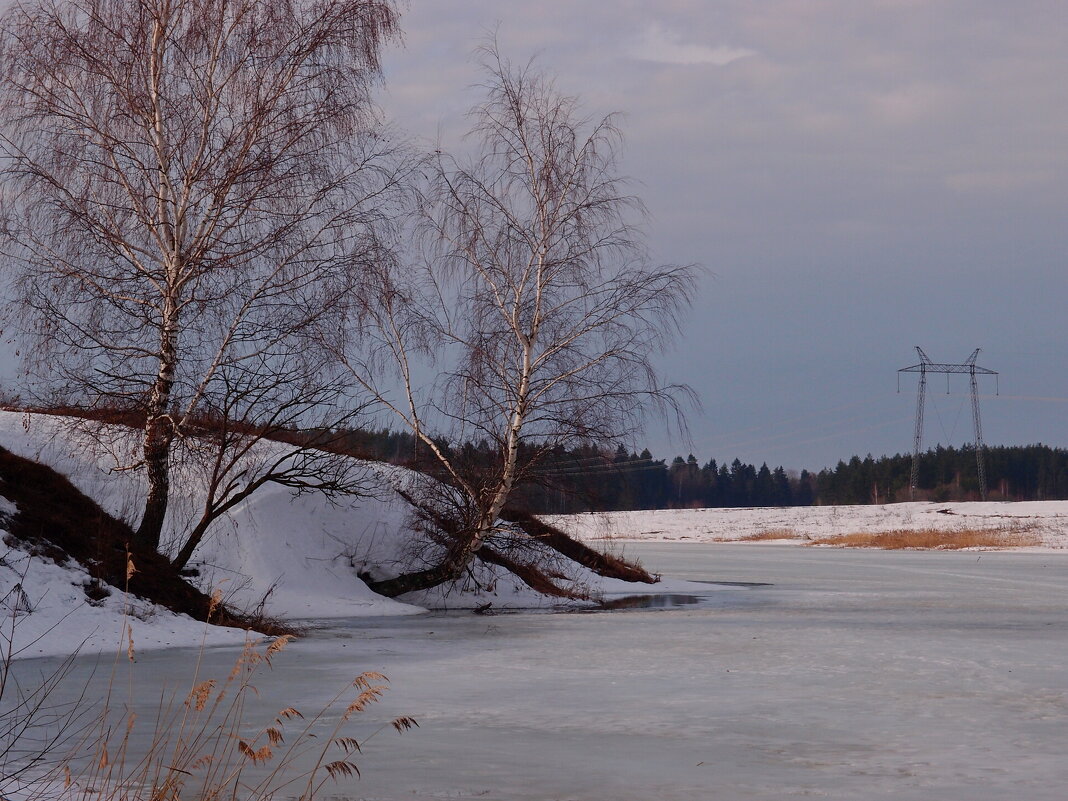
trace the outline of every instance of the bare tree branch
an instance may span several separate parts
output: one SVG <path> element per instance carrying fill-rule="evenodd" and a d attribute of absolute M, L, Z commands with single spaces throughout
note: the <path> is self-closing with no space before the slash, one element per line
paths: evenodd
<path fill-rule="evenodd" d="M 379 48 L 398 35 L 394 0 L 233 0 L 27 0 L 0 15 L 0 111 L 2 115 L 4 256 L 19 267 L 17 311 L 33 342 L 27 360 L 38 394 L 44 389 L 74 405 L 136 409 L 144 418 L 140 460 L 149 484 L 137 537 L 157 547 L 167 512 L 172 465 L 210 419 L 222 428 L 196 446 L 219 448 L 210 464 L 208 516 L 219 513 L 264 480 L 297 482 L 298 464 L 310 470 L 308 487 L 318 483 L 308 451 L 298 448 L 284 466 L 264 463 L 260 472 L 248 473 L 249 441 L 285 427 L 325 426 L 324 410 L 333 409 L 335 422 L 349 420 L 355 407 L 345 395 L 337 362 L 321 347 L 322 333 L 348 326 L 365 273 L 383 257 L 405 172 L 397 142 L 382 126 L 370 94 L 379 80 Z"/>
<path fill-rule="evenodd" d="M 485 100 L 470 112 L 479 154 L 467 162 L 439 153 L 430 166 L 430 182 L 423 196 L 420 234 L 426 256 L 424 264 L 376 271 L 361 341 L 339 350 L 352 379 L 431 451 L 452 491 L 423 505 L 436 510 L 443 525 L 437 560 L 422 569 L 374 584 L 379 591 L 395 595 L 459 578 L 480 552 L 498 564 L 515 562 L 486 543 L 502 535 L 498 519 L 517 483 L 533 465 L 520 461 L 520 444 L 533 454 L 587 440 L 607 441 L 631 435 L 639 428 L 650 403 L 677 415 L 689 389 L 661 383 L 651 359 L 671 338 L 694 285 L 695 267 L 650 265 L 632 219 L 644 211 L 618 172 L 619 133 L 613 116 L 592 120 L 581 117 L 577 100 L 560 94 L 543 74 L 530 67 L 514 69 L 491 44 L 483 50 Z M 476 465 L 466 464 L 440 443 L 463 441 L 473 431 L 488 440 L 493 458 Z M 411 364 L 421 358 L 439 365 L 433 392 L 417 385 Z M 402 384 L 399 400 L 377 383 L 383 363 L 390 365 Z"/>

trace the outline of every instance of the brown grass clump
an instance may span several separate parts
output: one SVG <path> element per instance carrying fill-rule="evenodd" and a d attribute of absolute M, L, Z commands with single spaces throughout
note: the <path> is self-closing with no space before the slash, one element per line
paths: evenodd
<path fill-rule="evenodd" d="M 967 548 L 1009 548 L 1041 544 L 1041 540 L 1032 529 L 1024 527 L 1015 528 L 942 530 L 936 529 L 925 529 L 911 530 L 901 529 L 879 532 L 859 532 L 813 539 L 809 544 L 841 547 L 894 549 L 922 549 L 955 550 Z"/>
<path fill-rule="evenodd" d="M 781 540 L 792 540 L 805 539 L 806 537 L 790 529 L 769 529 L 736 538 L 722 537 L 713 538 L 713 542 L 751 542 Z"/>
<path fill-rule="evenodd" d="M 407 715 L 385 723 L 359 741 L 344 733 L 354 717 L 382 698 L 388 681 L 382 674 L 370 671 L 359 674 L 323 706 L 306 715 L 289 705 L 265 719 L 254 683 L 255 676 L 272 667 L 272 661 L 293 639 L 284 635 L 263 646 L 249 638 L 226 678 L 203 678 L 198 658 L 188 692 L 162 693 L 158 709 L 147 721 L 150 736 L 146 753 L 135 753 L 130 747 L 132 730 L 140 723 L 130 709 L 133 697 L 122 703 L 116 695 L 122 681 L 113 672 L 99 717 L 69 755 L 54 754 L 56 767 L 37 784 L 28 784 L 23 795 L 30 801 L 45 801 L 61 783 L 70 799 L 92 798 L 98 801 L 175 801 L 179 799 L 269 801 L 281 796 L 308 801 L 320 796 L 328 782 L 361 775 L 356 760 L 365 741 L 391 726 L 400 733 L 419 724 Z"/>
<path fill-rule="evenodd" d="M 203 643 L 187 680 L 190 689 L 161 689 L 157 708 L 142 721 L 137 720 L 132 672 L 126 682 L 120 673 L 136 669 L 132 629 L 127 616 L 112 667 L 96 710 L 90 705 L 89 680 L 70 703 L 53 698 L 77 652 L 68 657 L 41 688 L 26 694 L 20 686 L 13 704 L 3 695 L 13 657 L 11 632 L 19 620 L 13 619 L 7 632 L 0 630 L 0 740 L 0 800 L 17 796 L 25 801 L 179 801 L 184 798 L 205 801 L 273 801 L 279 797 L 310 801 L 320 796 L 328 782 L 361 775 L 356 761 L 365 742 L 391 726 L 399 734 L 419 725 L 411 716 L 396 717 L 359 740 L 344 733 L 355 717 L 379 701 L 387 689 L 388 679 L 374 670 L 360 673 L 324 704 L 305 715 L 293 706 L 273 706 L 280 711 L 267 717 L 254 682 L 295 638 L 287 634 L 262 643 L 247 634 L 244 646 L 226 677 L 208 677 L 203 674 L 205 647 Z M 141 571 L 126 553 L 125 615 L 129 615 L 130 582 Z M 144 752 L 132 746 L 135 730 L 148 736 Z M 32 741 L 23 748 L 18 739 L 30 733 Z M 40 736 L 58 725 L 61 734 Z M 214 592 L 210 599 L 213 610 L 221 595 Z M 119 697 L 123 687 L 128 687 L 126 699 Z"/>

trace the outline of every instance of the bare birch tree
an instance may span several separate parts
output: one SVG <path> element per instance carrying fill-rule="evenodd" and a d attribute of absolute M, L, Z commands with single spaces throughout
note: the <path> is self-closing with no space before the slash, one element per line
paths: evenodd
<path fill-rule="evenodd" d="M 398 33 L 393 0 L 25 0 L 0 16 L 0 110 L 3 120 L 6 255 L 20 267 L 19 305 L 36 345 L 31 362 L 47 368 L 47 387 L 79 404 L 136 409 L 144 419 L 139 466 L 146 472 L 148 488 L 137 536 L 157 547 L 167 510 L 175 445 L 222 414 L 230 426 L 214 440 L 212 492 L 204 514 L 216 514 L 266 478 L 298 483 L 306 471 L 307 448 L 282 464 L 268 460 L 253 471 L 233 455 L 272 430 L 345 413 L 335 362 L 320 348 L 321 332 L 344 326 L 364 270 L 382 256 L 379 227 L 388 221 L 389 196 L 399 183 L 370 93 L 379 79 L 379 48 Z"/>
<path fill-rule="evenodd" d="M 676 321 L 694 281 L 694 268 L 650 265 L 632 218 L 642 217 L 642 208 L 617 170 L 620 136 L 613 117 L 584 119 L 576 99 L 559 94 L 549 79 L 531 67 L 515 69 L 492 46 L 484 50 L 485 100 L 470 113 L 478 155 L 465 163 L 441 153 L 435 160 L 423 210 L 423 241 L 428 245 L 424 265 L 379 273 L 373 305 L 364 312 L 365 336 L 358 354 L 350 349 L 346 362 L 354 380 L 411 432 L 434 459 L 451 490 L 443 496 L 457 501 L 430 565 L 371 585 L 391 596 L 458 579 L 499 529 L 499 518 L 516 484 L 536 468 L 539 454 L 561 445 L 625 438 L 635 432 L 649 403 L 676 412 L 682 387 L 664 386 L 651 361 L 676 330 Z M 487 441 L 494 456 L 490 463 L 466 465 L 442 442 Z M 428 357 L 439 369 L 433 382 L 421 386 L 418 366 Z M 403 388 L 398 394 L 380 379 L 382 365 L 391 365 Z M 520 458 L 520 443 L 532 457 Z"/>

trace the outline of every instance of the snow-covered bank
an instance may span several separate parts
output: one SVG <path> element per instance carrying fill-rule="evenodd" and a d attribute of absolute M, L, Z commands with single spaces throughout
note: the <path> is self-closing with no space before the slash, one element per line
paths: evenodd
<path fill-rule="evenodd" d="M 4 632 L 0 639 L 6 650 L 8 637 L 13 635 L 12 654 L 14 658 L 65 656 L 76 652 L 90 654 L 125 651 L 129 641 L 125 633 L 128 624 L 135 651 L 203 644 L 207 646 L 241 644 L 247 633 L 238 629 L 208 625 L 139 598 L 126 596 L 113 587 L 107 597 L 90 602 L 82 589 L 91 580 L 88 572 L 74 562 L 61 566 L 48 559 L 33 557 L 21 550 L 0 547 L 0 613 L 3 619 Z"/>
<path fill-rule="evenodd" d="M 864 506 L 829 506 L 766 508 L 725 508 L 594 513 L 546 517 L 546 521 L 574 537 L 587 541 L 608 540 L 664 542 L 730 542 L 781 534 L 784 540 L 803 544 L 806 540 L 862 532 L 935 529 L 949 532 L 973 529 L 997 529 L 1026 532 L 1038 538 L 1042 548 L 1054 550 L 1068 549 L 1068 500 L 1012 503 L 988 502 L 937 503 L 919 502 Z"/>
<path fill-rule="evenodd" d="M 412 614 L 423 610 L 373 594 L 348 565 L 336 565 L 345 547 L 326 536 L 321 515 L 330 505 L 316 495 L 296 497 L 291 489 L 267 487 L 217 524 L 193 559 L 200 587 L 209 592 L 218 587 L 233 607 L 251 609 L 266 597 L 263 608 L 268 615 L 284 619 L 322 616 Z M 29 558 L 24 550 L 7 548 L 0 570 L 0 596 L 5 614 L 17 610 L 15 649 L 22 657 L 67 654 L 79 646 L 85 654 L 120 648 L 125 605 L 130 604 L 130 620 L 136 649 L 243 642 L 244 631 L 209 626 L 141 599 L 128 600 L 120 588 L 105 587 L 110 594 L 101 601 L 90 601 L 82 589 L 89 577 L 84 568 L 74 563 L 59 565 L 44 557 Z M 110 515 L 128 519 L 134 518 L 145 489 L 141 473 L 116 471 L 116 459 L 87 444 L 65 418 L 0 411 L 0 446 L 59 471 Z M 357 508 L 332 509 L 325 527 L 349 535 L 350 541 L 383 526 L 395 530 L 405 515 L 396 503 L 371 499 Z M 195 509 L 201 496 L 198 477 L 175 471 L 172 502 L 164 535 L 173 538 L 183 515 Z M 124 430 L 104 427 L 102 437 L 121 451 Z"/>
<path fill-rule="evenodd" d="M 332 618 L 417 614 L 428 607 L 467 608 L 532 608 L 559 603 L 530 589 L 510 573 L 482 564 L 473 566 L 469 580 L 396 601 L 373 593 L 358 576 L 368 570 L 400 570 L 412 564 L 411 506 L 393 487 L 410 482 L 413 474 L 395 467 L 364 462 L 368 496 L 332 499 L 278 485 L 266 485 L 215 523 L 189 563 L 199 574 L 192 580 L 207 592 L 221 589 L 228 604 L 240 609 L 261 609 L 270 617 L 311 622 Z M 0 594 L 5 612 L 20 602 L 34 611 L 20 610 L 16 647 L 27 647 L 24 657 L 67 653 L 85 640 L 84 651 L 114 650 L 121 639 L 124 594 L 114 587 L 102 602 L 90 603 L 82 589 L 89 577 L 79 565 L 61 566 L 12 548 L 0 566 Z M 64 417 L 0 411 L 0 446 L 57 470 L 113 517 L 134 519 L 146 489 L 140 471 L 116 471 L 117 459 L 88 444 Z M 204 625 L 137 600 L 132 622 L 135 644 L 139 649 L 187 645 L 241 641 L 244 633 Z M 172 497 L 164 532 L 164 542 L 175 542 L 184 521 L 202 503 L 202 477 L 183 469 L 172 473 Z M 574 582 L 599 596 L 686 591 L 682 586 L 644 585 L 604 579 L 577 565 L 568 569 Z M 129 431 L 103 426 L 94 433 L 94 445 L 109 441 L 115 453 L 128 449 Z M 261 443 L 262 448 L 285 448 L 272 443 Z"/>

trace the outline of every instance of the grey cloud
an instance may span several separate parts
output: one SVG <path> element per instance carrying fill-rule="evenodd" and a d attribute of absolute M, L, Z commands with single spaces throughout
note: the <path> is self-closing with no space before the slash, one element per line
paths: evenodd
<path fill-rule="evenodd" d="M 710 46 L 686 41 L 680 33 L 670 30 L 659 24 L 654 23 L 648 26 L 628 52 L 632 57 L 640 60 L 671 64 L 688 65 L 697 65 L 708 64 L 718 66 L 724 66 L 740 59 L 756 55 L 756 51 L 747 48 L 725 45 Z"/>
<path fill-rule="evenodd" d="M 914 343 L 950 354 L 982 345 L 1009 386 L 1028 384 L 1033 395 L 1068 397 L 1068 371 L 1037 372 L 1034 365 L 1011 363 L 1011 353 L 1034 351 L 1036 337 L 1060 364 L 1068 364 L 1062 309 L 1068 298 L 1068 228 L 1063 221 L 1068 204 L 1068 49 L 1068 18 L 1061 3 L 1047 0 L 865 0 L 663 0 L 545 0 L 537 4 L 515 0 L 413 0 L 405 25 L 409 46 L 390 58 L 388 110 L 401 124 L 456 148 L 478 72 L 468 56 L 484 31 L 500 22 L 501 47 L 517 62 L 534 55 L 594 115 L 624 111 L 625 167 L 651 210 L 650 245 L 663 261 L 703 261 L 717 277 L 706 281 L 680 347 L 666 363 L 672 379 L 691 381 L 706 401 L 707 417 L 693 421 L 695 454 L 814 467 L 857 453 L 907 448 L 910 431 L 889 426 L 810 445 L 716 454 L 717 431 L 774 424 L 777 416 L 817 412 L 889 388 L 889 401 L 871 406 L 871 426 L 881 426 L 894 403 L 894 369 L 908 363 Z M 992 403 L 990 441 L 1064 441 L 1064 425 L 1049 407 L 997 411 Z M 652 436 L 655 452 L 664 454 L 674 446 Z"/>
<path fill-rule="evenodd" d="M 949 356 L 981 346 L 1004 375 L 1003 392 L 1068 398 L 1068 338 L 1062 310 L 1068 301 L 1068 146 L 1068 19 L 1063 0 L 663 0 L 448 0 L 411 0 L 402 21 L 406 45 L 387 54 L 383 111 L 401 127 L 424 140 L 458 150 L 479 74 L 471 52 L 496 26 L 503 51 L 518 63 L 534 56 L 593 116 L 621 110 L 627 140 L 623 166 L 650 209 L 650 248 L 662 261 L 704 262 L 715 276 L 704 283 L 680 346 L 665 363 L 670 379 L 691 382 L 705 400 L 707 416 L 693 421 L 695 455 L 812 468 L 858 453 L 907 449 L 911 427 L 883 426 L 894 404 L 894 370 L 912 360 L 915 343 Z M 871 433 L 737 453 L 717 453 L 718 432 L 773 425 L 779 419 L 825 411 L 886 390 L 890 398 L 871 407 Z M 990 441 L 1067 444 L 1061 406 L 1011 407 L 988 409 Z M 657 455 L 691 447 L 651 435 L 649 441 Z M 1054 371 L 1013 355 L 1041 350 Z"/>

